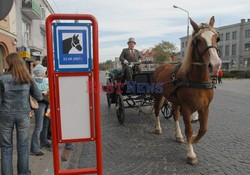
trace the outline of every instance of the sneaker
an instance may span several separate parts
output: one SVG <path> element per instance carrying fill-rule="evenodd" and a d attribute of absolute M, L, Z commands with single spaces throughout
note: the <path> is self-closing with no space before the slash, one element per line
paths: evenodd
<path fill-rule="evenodd" d="M 31 153 L 30 151 L 31 155 L 38 156 L 43 156 L 45 154 L 43 152 L 39 151 L 35 152 L 31 151 Z"/>

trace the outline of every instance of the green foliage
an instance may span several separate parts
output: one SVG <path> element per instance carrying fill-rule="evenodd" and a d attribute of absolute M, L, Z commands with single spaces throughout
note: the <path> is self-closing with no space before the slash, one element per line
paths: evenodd
<path fill-rule="evenodd" d="M 223 77 L 226 78 L 250 78 L 250 69 L 246 70 L 238 70 L 224 71 Z"/>
<path fill-rule="evenodd" d="M 102 63 L 99 64 L 99 69 L 104 71 L 109 69 L 113 67 L 113 63 L 112 60 L 107 60 L 106 62 Z"/>
<path fill-rule="evenodd" d="M 171 54 L 177 50 L 176 46 L 174 44 L 167 41 L 161 41 L 161 43 L 157 44 L 153 49 L 154 56 L 153 56 L 156 62 L 161 63 L 166 62 L 164 61 L 169 61 L 169 58 Z"/>

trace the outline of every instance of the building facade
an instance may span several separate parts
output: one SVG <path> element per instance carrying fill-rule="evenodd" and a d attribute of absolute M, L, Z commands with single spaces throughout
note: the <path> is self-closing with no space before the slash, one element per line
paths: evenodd
<path fill-rule="evenodd" d="M 16 14 L 15 7 L 16 7 L 15 3 L 14 3 L 12 8 L 8 15 L 2 20 L 0 22 L 0 75 L 4 72 L 5 64 L 5 59 L 4 59 L 9 53 L 17 51 L 16 50 L 16 46 L 17 42 L 16 37 L 17 39 L 16 32 Z"/>
<path fill-rule="evenodd" d="M 27 60 L 41 60 L 46 54 L 46 47 L 45 24 L 45 20 L 50 14 L 54 13 L 54 12 L 47 0 L 16 0 L 16 8 L 17 20 L 16 24 L 18 29 L 17 32 L 17 50 L 20 54 L 21 56 Z"/>
<path fill-rule="evenodd" d="M 14 0 L 12 8 L 9 14 L 4 19 L 0 21 L 0 75 L 4 70 L 5 61 L 4 59 L 9 53 L 18 51 L 19 54 L 27 61 L 41 60 L 46 54 L 46 48 L 45 25 L 45 20 L 48 16 L 54 12 L 47 0 Z"/>
<path fill-rule="evenodd" d="M 222 69 L 249 69 L 250 67 L 250 19 L 244 20 L 246 19 L 242 19 L 240 23 L 238 23 L 230 25 L 220 27 L 216 29 L 219 32 L 220 36 L 220 42 L 218 43 L 219 47 L 219 54 L 222 61 Z M 185 54 L 187 45 L 186 38 L 187 37 L 182 37 L 181 39 L 180 37 L 181 43 L 181 58 L 184 59 Z"/>

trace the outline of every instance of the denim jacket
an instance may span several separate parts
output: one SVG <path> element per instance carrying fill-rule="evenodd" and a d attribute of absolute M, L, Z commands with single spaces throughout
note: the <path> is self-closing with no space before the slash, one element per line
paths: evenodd
<path fill-rule="evenodd" d="M 0 114 L 9 114 L 26 113 L 30 112 L 31 108 L 30 109 L 30 104 L 29 97 L 30 95 L 37 100 L 42 100 L 43 97 L 42 94 L 35 83 L 17 84 L 14 83 L 14 81 L 13 77 L 11 73 L 4 73 L 0 78 Z"/>

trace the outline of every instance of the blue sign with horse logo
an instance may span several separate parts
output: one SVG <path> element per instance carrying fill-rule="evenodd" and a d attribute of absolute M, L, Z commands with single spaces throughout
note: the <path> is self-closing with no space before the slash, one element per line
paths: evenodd
<path fill-rule="evenodd" d="M 60 72 L 72 72 L 91 71 L 91 32 L 90 28 L 91 24 L 75 23 L 56 23 L 53 25 L 54 31 L 54 40 L 55 62 L 55 71 Z"/>

